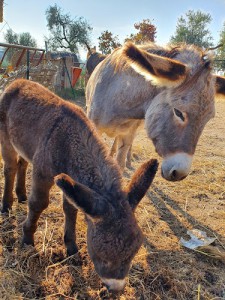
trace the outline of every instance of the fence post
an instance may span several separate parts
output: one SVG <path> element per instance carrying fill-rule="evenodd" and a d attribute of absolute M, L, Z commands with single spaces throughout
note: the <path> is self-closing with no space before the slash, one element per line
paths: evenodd
<path fill-rule="evenodd" d="M 30 57 L 29 53 L 30 55 L 28 48 L 27 50 L 27 68 L 26 73 L 26 77 L 29 81 L 29 55 Z"/>
<path fill-rule="evenodd" d="M 66 63 L 66 57 L 62 57 L 63 61 L 67 76 L 68 76 L 69 81 L 70 85 L 74 98 L 75 100 L 76 96 L 75 98 L 75 93 L 73 88 L 70 76 Z"/>

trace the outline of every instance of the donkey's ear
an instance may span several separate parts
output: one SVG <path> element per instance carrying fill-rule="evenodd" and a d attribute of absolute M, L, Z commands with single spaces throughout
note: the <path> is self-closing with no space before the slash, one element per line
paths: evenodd
<path fill-rule="evenodd" d="M 142 165 L 135 173 L 132 178 L 130 183 L 127 189 L 128 196 L 128 200 L 133 210 L 135 209 L 140 201 L 144 196 L 149 188 L 154 178 L 158 168 L 158 162 L 155 158 L 143 164 Z"/>
<path fill-rule="evenodd" d="M 221 97 L 223 97 L 224 99 L 225 95 L 225 77 L 215 75 L 216 81 L 216 96 Z"/>
<path fill-rule="evenodd" d="M 171 87 L 180 85 L 185 79 L 187 75 L 188 71 L 187 66 L 178 61 L 165 57 L 164 57 L 150 53 L 136 46 L 132 42 L 127 42 L 123 47 L 122 52 L 123 50 L 123 56 L 127 61 L 130 66 L 138 73 L 145 77 L 146 79 L 151 81 L 154 85 L 166 86 Z"/>
<path fill-rule="evenodd" d="M 102 198 L 92 190 L 86 186 L 80 183 L 74 181 L 71 177 L 67 175 L 62 173 L 54 178 L 55 184 L 62 190 L 70 204 L 71 204 L 78 209 L 82 210 L 85 214 L 89 215 L 92 218 L 98 218 L 104 215 L 107 211 L 108 207 L 106 202 L 101 199 Z"/>

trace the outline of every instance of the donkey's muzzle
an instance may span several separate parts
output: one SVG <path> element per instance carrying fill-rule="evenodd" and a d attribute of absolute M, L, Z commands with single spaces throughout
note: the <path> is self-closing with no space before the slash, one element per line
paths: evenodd
<path fill-rule="evenodd" d="M 162 177 L 169 181 L 179 181 L 184 179 L 189 174 L 191 167 L 193 156 L 186 153 L 177 153 L 172 155 L 171 155 L 164 158 L 162 165 L 161 170 Z"/>
<path fill-rule="evenodd" d="M 108 290 L 108 291 L 113 292 L 118 292 L 123 290 L 126 284 L 126 280 L 124 279 L 111 279 L 101 278 L 102 281 L 106 286 Z"/>

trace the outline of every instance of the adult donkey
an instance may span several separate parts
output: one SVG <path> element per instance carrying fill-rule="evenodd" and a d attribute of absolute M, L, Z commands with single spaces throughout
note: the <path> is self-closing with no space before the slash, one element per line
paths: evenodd
<path fill-rule="evenodd" d="M 112 137 L 116 137 L 118 144 L 117 160 L 124 169 L 126 156 L 132 144 L 136 130 L 142 120 L 145 119 L 145 126 L 148 136 L 152 141 L 158 154 L 163 158 L 161 170 L 163 177 L 168 180 L 175 181 L 185 178 L 189 173 L 194 152 L 199 138 L 205 125 L 214 115 L 214 98 L 216 93 L 225 94 L 225 78 L 212 75 L 211 69 L 212 60 L 208 52 L 191 45 L 182 45 L 178 47 L 160 47 L 154 44 L 143 45 L 138 47 L 131 43 L 127 43 L 121 48 L 116 50 L 109 56 L 95 69 L 90 78 L 86 90 L 86 94 L 89 118 L 96 124 L 98 129 Z"/>
<path fill-rule="evenodd" d="M 87 82 L 95 68 L 98 64 L 106 58 L 106 55 L 96 52 L 96 47 L 92 48 L 89 48 L 87 56 L 86 67 L 86 84 Z"/>

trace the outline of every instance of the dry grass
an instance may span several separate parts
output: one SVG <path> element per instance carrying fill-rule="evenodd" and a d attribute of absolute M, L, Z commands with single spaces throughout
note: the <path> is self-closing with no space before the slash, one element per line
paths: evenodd
<path fill-rule="evenodd" d="M 176 183 L 167 182 L 161 178 L 159 171 L 152 187 L 137 209 L 136 215 L 145 236 L 144 243 L 134 260 L 129 275 L 128 283 L 124 292 L 116 296 L 109 294 L 104 290 L 87 253 L 86 242 L 86 227 L 82 213 L 78 215 L 77 240 L 80 249 L 79 256 L 66 258 L 63 242 L 63 217 L 60 191 L 54 187 L 51 193 L 51 205 L 41 216 L 35 238 L 35 248 L 31 247 L 24 249 L 20 248 L 22 223 L 26 216 L 26 205 L 20 205 L 15 201 L 12 212 L 9 217 L 0 216 L 1 235 L 0 240 L 0 299 L 118 299 L 125 300 L 138 299 L 177 299 L 181 300 L 198 299 L 214 300 L 225 299 L 225 265 L 223 256 L 225 251 L 225 117 L 225 102 L 217 102 L 217 117 L 208 124 L 197 148 L 191 174 L 184 181 Z M 198 251 L 192 251 L 182 247 L 179 242 L 180 237 L 186 237 L 186 230 L 196 228 L 206 231 L 209 236 L 216 237 L 214 252 L 205 249 Z M 142 129 L 135 140 L 133 166 L 135 170 L 145 159 L 157 156 L 150 141 L 146 139 L 145 133 Z M 125 175 L 126 181 L 134 170 L 128 170 Z M 27 184 L 28 191 L 30 188 L 30 169 Z M 1 168 L 0 181 L 3 187 L 2 166 Z"/>

